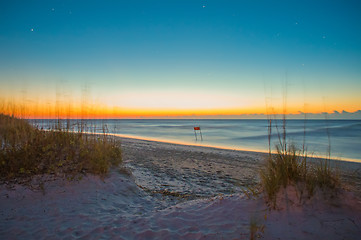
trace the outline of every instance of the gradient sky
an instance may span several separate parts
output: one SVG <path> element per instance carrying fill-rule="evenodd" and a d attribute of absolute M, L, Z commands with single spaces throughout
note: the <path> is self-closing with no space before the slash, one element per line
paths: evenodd
<path fill-rule="evenodd" d="M 231 115 L 265 113 L 273 108 L 280 113 L 286 96 L 287 113 L 308 112 L 314 113 L 340 111 L 354 112 L 361 108 L 361 1 L 263 1 L 259 0 L 239 1 L 216 0 L 118 1 L 32 1 L 0 0 L 0 99 L 7 108 L 10 102 L 26 105 L 33 115 L 43 116 L 57 108 L 68 109 L 74 115 L 84 113 L 109 117 L 150 117 L 208 115 Z M 84 110 L 84 101 L 88 107 Z"/>

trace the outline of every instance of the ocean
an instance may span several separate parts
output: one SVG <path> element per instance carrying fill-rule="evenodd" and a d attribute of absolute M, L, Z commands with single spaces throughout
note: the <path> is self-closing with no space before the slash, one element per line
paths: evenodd
<path fill-rule="evenodd" d="M 185 144 L 193 145 L 217 147 L 230 149 L 258 151 L 267 152 L 269 148 L 268 128 L 269 124 L 268 120 L 231 119 L 204 119 L 194 120 L 186 119 L 107 119 L 103 120 L 89 119 L 87 120 L 82 120 L 86 127 L 84 131 L 101 133 L 106 132 L 113 135 Z M 295 120 L 291 119 L 286 121 L 286 137 L 288 144 L 292 143 L 300 149 L 307 148 L 308 155 L 316 157 L 327 157 L 330 149 L 331 158 L 341 160 L 361 162 L 361 120 Z M 271 146 L 273 150 L 279 141 L 279 137 L 283 137 L 283 125 L 281 120 L 275 120 L 272 122 L 271 135 Z M 28 120 L 35 126 L 45 129 L 53 127 L 59 120 L 55 120 L 37 119 L 38 120 Z M 63 120 L 61 124 L 64 129 L 68 124 L 73 131 L 78 131 L 78 127 L 80 120 Z M 200 130 L 194 131 L 194 127 L 200 127 Z"/>

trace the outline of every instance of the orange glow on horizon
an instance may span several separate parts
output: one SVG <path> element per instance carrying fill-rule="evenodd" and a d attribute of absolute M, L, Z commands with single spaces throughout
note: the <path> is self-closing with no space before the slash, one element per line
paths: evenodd
<path fill-rule="evenodd" d="M 325 112 L 331 114 L 335 111 L 342 112 L 342 111 L 355 112 L 361 109 L 358 101 L 337 101 L 333 98 L 331 102 L 325 103 L 316 99 L 312 99 L 312 104 L 304 103 L 291 98 L 287 102 L 285 112 L 281 99 L 273 99 L 268 102 L 262 101 L 258 98 L 257 102 L 247 98 L 243 101 L 234 101 L 232 106 L 228 107 L 212 105 L 212 102 L 216 102 L 217 98 L 210 101 L 203 99 L 201 106 L 193 105 L 189 105 L 189 101 L 184 105 L 179 104 L 171 107 L 164 106 L 155 107 L 151 106 L 145 107 L 115 106 L 104 104 L 94 101 L 90 98 L 72 98 L 66 97 L 49 99 L 25 100 L 21 97 L 17 98 L 0 99 L 0 113 L 31 119 L 51 119 L 55 118 L 70 119 L 104 119 L 149 118 L 249 118 L 263 118 L 267 115 L 291 114 L 295 117 L 305 117 L 302 113 L 313 114 L 319 114 Z M 239 102 L 238 106 L 235 104 Z"/>
<path fill-rule="evenodd" d="M 8 104 L 5 108 L 3 103 L 3 108 L 0 104 L 0 112 L 8 115 L 12 115 L 23 118 L 34 119 L 51 119 L 55 118 L 68 119 L 112 119 L 147 118 L 215 118 L 220 117 L 225 118 L 230 117 L 228 118 L 263 117 L 268 114 L 273 115 L 283 114 L 284 112 L 282 108 L 268 107 L 270 108 L 263 107 L 243 108 L 215 109 L 179 109 L 161 108 L 157 109 L 143 108 L 134 108 L 112 107 L 101 105 L 86 105 L 86 106 L 66 104 L 54 106 L 50 105 L 34 105 L 29 104 L 25 105 Z M 302 111 L 308 114 L 318 114 L 324 112 L 331 114 L 335 111 L 343 111 L 344 109 L 334 109 L 327 111 L 323 111 L 316 108 L 308 107 L 300 110 L 294 107 L 287 107 L 287 111 L 284 113 L 303 117 Z M 346 109 L 348 111 L 353 112 L 359 109 Z"/>

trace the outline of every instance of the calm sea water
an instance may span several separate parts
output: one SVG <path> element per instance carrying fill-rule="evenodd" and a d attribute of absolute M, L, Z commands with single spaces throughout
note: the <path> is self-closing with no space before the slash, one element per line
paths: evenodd
<path fill-rule="evenodd" d="M 103 132 L 102 126 L 106 126 L 105 131 L 111 134 L 155 140 L 188 144 L 247 150 L 268 151 L 268 120 L 218 120 L 214 119 L 200 120 L 183 120 L 179 119 L 175 120 L 149 120 L 110 120 L 84 120 L 87 127 L 86 131 L 97 132 Z M 286 124 L 287 140 L 302 148 L 304 142 L 309 154 L 320 157 L 325 157 L 330 146 L 331 152 L 331 157 L 345 160 L 350 159 L 355 160 L 361 163 L 361 120 L 287 120 Z M 273 147 L 278 141 L 278 133 L 282 134 L 282 121 L 273 121 L 271 138 Z M 55 124 L 57 120 L 29 120 L 35 125 L 39 127 L 48 128 Z M 77 123 L 80 120 L 70 120 L 69 125 L 73 130 L 77 131 Z M 193 128 L 200 125 L 203 140 L 202 141 L 198 130 L 196 138 Z M 67 122 L 63 121 L 62 125 L 66 128 Z"/>

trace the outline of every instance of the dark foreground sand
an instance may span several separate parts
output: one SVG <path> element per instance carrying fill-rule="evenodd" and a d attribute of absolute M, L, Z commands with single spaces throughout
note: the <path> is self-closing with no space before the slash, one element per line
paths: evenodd
<path fill-rule="evenodd" d="M 68 181 L 63 179 L 41 176 L 52 180 L 45 183 L 42 189 L 32 190 L 28 187 L 19 185 L 0 185 L 0 239 L 71 239 L 75 238 L 90 239 L 249 239 L 251 221 L 256 228 L 259 235 L 266 239 L 358 239 L 361 234 L 361 203 L 356 196 L 360 196 L 360 164 L 344 163 L 340 165 L 341 176 L 346 182 L 353 183 L 350 187 L 357 194 L 345 193 L 326 201 L 322 193 L 318 193 L 312 200 L 304 200 L 304 204 L 300 204 L 295 192 L 292 187 L 280 194 L 279 199 L 280 203 L 277 210 L 269 211 L 262 199 L 250 199 L 243 193 L 247 186 L 252 186 L 258 182 L 258 172 L 264 158 L 264 153 L 246 152 L 179 145 L 122 138 L 123 155 L 126 171 L 113 169 L 107 178 L 103 179 L 93 176 L 87 176 L 79 181 Z"/>

